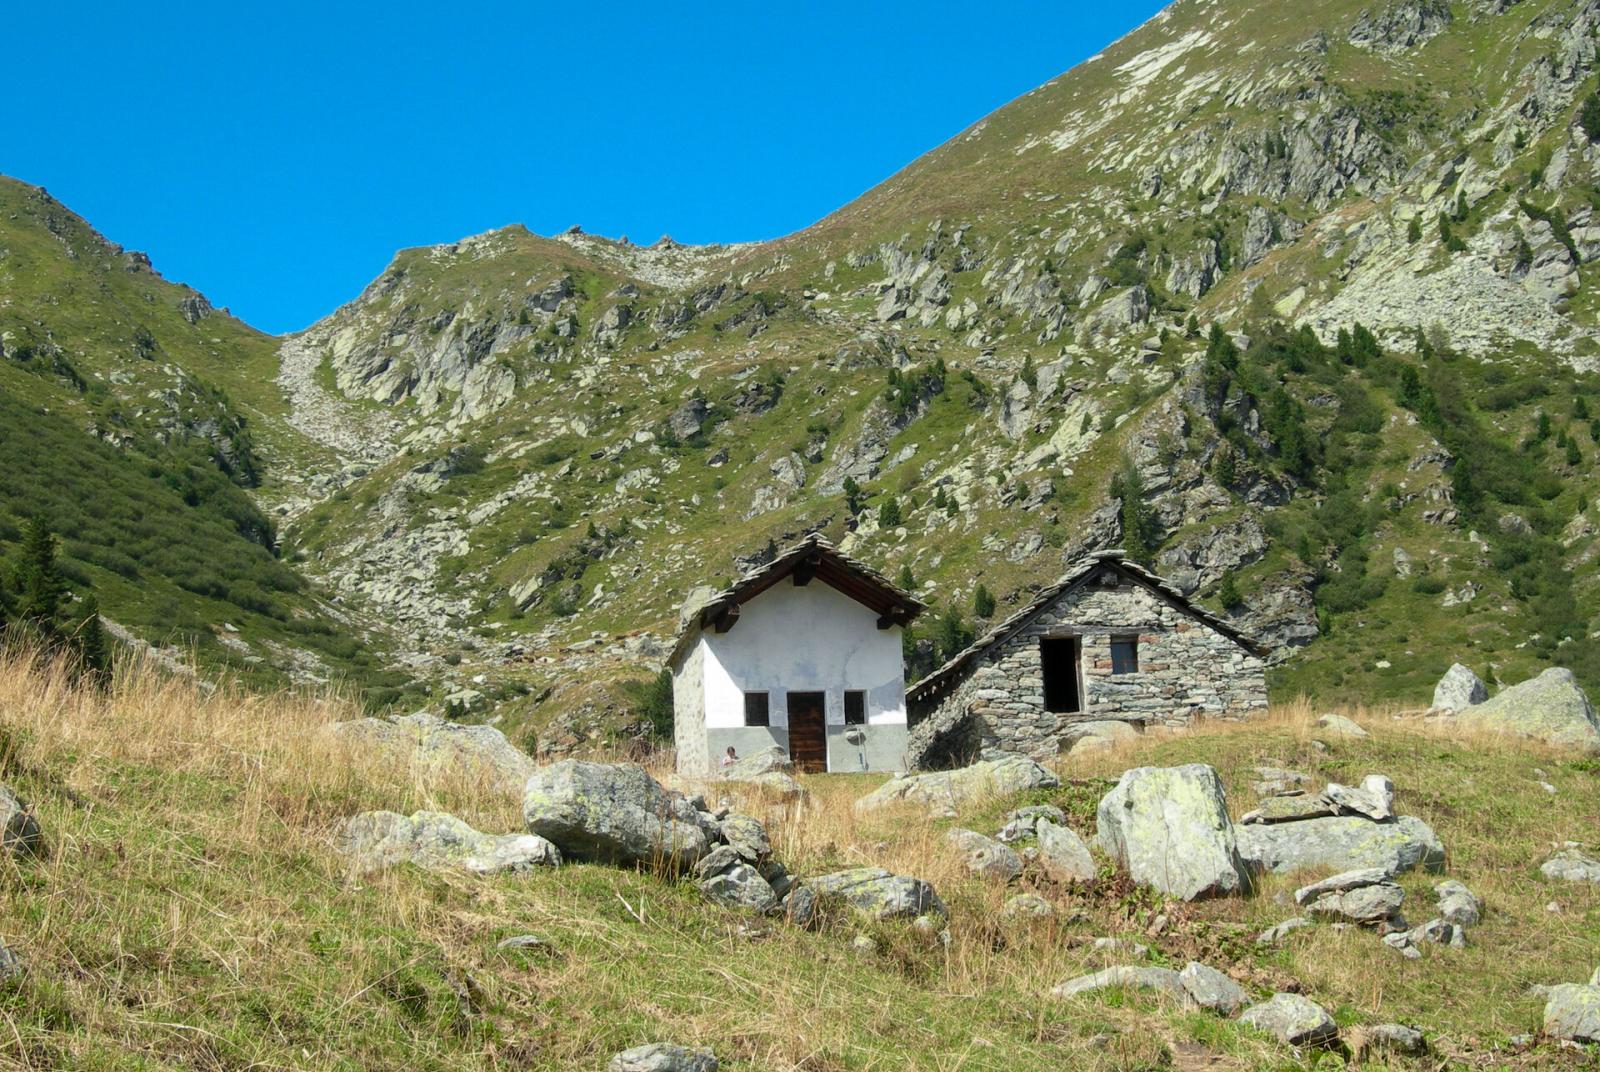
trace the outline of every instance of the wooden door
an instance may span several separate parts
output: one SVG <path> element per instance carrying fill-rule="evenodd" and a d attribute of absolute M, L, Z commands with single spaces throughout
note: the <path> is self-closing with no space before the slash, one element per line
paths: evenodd
<path fill-rule="evenodd" d="M 825 772 L 827 768 L 825 709 L 825 697 L 823 693 L 805 693 L 789 692 L 787 696 L 789 751 L 790 757 L 802 772 L 811 773 Z"/>

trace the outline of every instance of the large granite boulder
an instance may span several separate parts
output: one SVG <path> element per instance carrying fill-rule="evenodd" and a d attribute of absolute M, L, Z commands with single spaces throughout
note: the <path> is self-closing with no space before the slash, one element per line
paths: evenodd
<path fill-rule="evenodd" d="M 332 732 L 346 741 L 371 748 L 374 752 L 425 773 L 453 771 L 497 785 L 512 795 L 518 793 L 538 767 L 536 761 L 512 744 L 498 729 L 483 725 L 469 725 L 448 721 L 426 712 L 391 719 L 366 718 L 333 724 Z"/>
<path fill-rule="evenodd" d="M 1270 1034 L 1289 1045 L 1316 1045 L 1329 1043 L 1336 1039 L 1338 1032 L 1337 1025 L 1329 1013 L 1318 1004 L 1300 995 L 1279 992 L 1266 1001 L 1249 1007 L 1240 1015 L 1240 1022 Z"/>
<path fill-rule="evenodd" d="M 1008 796 L 1034 789 L 1059 787 L 1058 777 L 1028 757 L 1011 753 L 999 753 L 957 770 L 897 775 L 855 804 L 857 810 L 869 810 L 902 803 L 914 804 L 935 812 L 951 812 L 968 802 Z"/>
<path fill-rule="evenodd" d="M 1436 685 L 1431 706 L 1432 710 L 1459 712 L 1488 700 L 1488 692 L 1484 683 L 1473 671 L 1459 663 L 1454 663 Z"/>
<path fill-rule="evenodd" d="M 1251 869 L 1284 874 L 1307 868 L 1347 871 L 1376 867 L 1391 876 L 1421 867 L 1432 872 L 1444 868 L 1445 850 L 1436 833 L 1422 819 L 1404 815 L 1380 824 L 1361 816 L 1351 815 L 1272 824 L 1242 825 L 1236 829 L 1239 854 Z"/>
<path fill-rule="evenodd" d="M 1547 1001 L 1544 1013 L 1544 1029 L 1546 1034 L 1553 1038 L 1581 1043 L 1600 1042 L 1600 985 L 1562 984 L 1550 988 L 1547 993 Z"/>
<path fill-rule="evenodd" d="M 0 784 L 0 850 L 13 857 L 37 855 L 43 850 L 43 838 L 41 829 L 30 807 L 13 793 L 9 787 Z"/>
<path fill-rule="evenodd" d="M 1174 768 L 1143 767 L 1124 772 L 1117 786 L 1100 801 L 1097 811 L 1098 841 L 1107 855 L 1127 868 L 1134 881 L 1183 900 L 1243 892 L 1249 880 L 1238 851 L 1221 779 L 1210 765 L 1192 764 Z"/>
<path fill-rule="evenodd" d="M 1457 714 L 1457 723 L 1463 726 L 1535 739 L 1554 746 L 1573 749 L 1590 754 L 1600 754 L 1600 717 L 1570 671 L 1564 668 L 1551 668 L 1534 678 L 1503 690 L 1494 697 Z"/>
<path fill-rule="evenodd" d="M 352 871 L 366 873 L 405 863 L 435 870 L 463 870 L 478 874 L 522 874 L 543 866 L 559 866 L 562 857 L 557 847 L 541 837 L 529 834 L 491 835 L 480 832 L 455 816 L 443 813 L 423 811 L 407 816 L 387 811 L 360 813 L 347 821 L 339 837 L 339 848 L 350 860 Z"/>
<path fill-rule="evenodd" d="M 714 819 L 683 796 L 665 789 L 640 767 L 633 765 L 574 761 L 559 762 L 536 772 L 525 784 L 522 813 L 528 830 L 556 844 L 568 859 L 619 864 L 688 867 L 706 853 L 718 834 Z"/>
<path fill-rule="evenodd" d="M 931 885 L 922 879 L 896 875 L 882 868 L 860 867 L 802 880 L 804 885 L 822 898 L 836 898 L 858 911 L 880 920 L 911 919 L 926 915 L 944 917 L 948 912 Z"/>

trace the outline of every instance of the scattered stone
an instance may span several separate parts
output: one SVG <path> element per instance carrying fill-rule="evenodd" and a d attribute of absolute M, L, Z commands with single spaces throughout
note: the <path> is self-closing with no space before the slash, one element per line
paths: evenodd
<path fill-rule="evenodd" d="M 0 784 L 0 850 L 16 857 L 37 855 L 43 851 L 42 831 L 32 811 L 26 803 L 14 794 L 9 787 Z"/>
<path fill-rule="evenodd" d="M 1264 945 L 1277 945 L 1292 932 L 1304 928 L 1314 926 L 1313 921 L 1303 917 L 1292 917 L 1260 933 L 1256 939 L 1256 943 Z"/>
<path fill-rule="evenodd" d="M 1037 825 L 1040 820 L 1048 820 L 1057 824 L 1065 824 L 1066 818 L 1061 809 L 1052 805 L 1035 805 L 1017 809 L 1007 814 L 1005 824 L 997 835 L 997 840 L 1008 844 L 1035 835 Z"/>
<path fill-rule="evenodd" d="M 810 929 L 817 921 L 818 916 L 819 898 L 817 892 L 810 887 L 803 884 L 797 884 L 792 887 L 783 903 L 784 915 L 790 924 L 803 929 Z"/>
<path fill-rule="evenodd" d="M 1028 757 L 1010 753 L 1003 753 L 958 770 L 897 775 L 855 804 L 858 810 L 870 810 L 903 802 L 919 805 L 934 811 L 953 810 L 971 801 L 1007 796 L 1033 789 L 1059 787 L 1059 778 Z"/>
<path fill-rule="evenodd" d="M 352 870 L 363 874 L 408 862 L 432 870 L 458 869 L 486 875 L 527 873 L 541 866 L 559 866 L 563 859 L 557 847 L 543 837 L 522 834 L 492 835 L 481 833 L 456 817 L 441 812 L 417 812 L 409 817 L 388 811 L 362 813 L 348 820 L 340 835 L 340 850 L 350 858 Z"/>
<path fill-rule="evenodd" d="M 1398 1023 L 1387 1023 L 1357 1029 L 1351 1048 L 1359 1055 L 1386 1053 L 1404 1056 L 1421 1056 L 1427 1053 L 1428 1048 L 1424 1035 L 1420 1030 Z"/>
<path fill-rule="evenodd" d="M 1007 917 L 1016 918 L 1048 918 L 1055 914 L 1054 905 L 1038 894 L 1026 892 L 1014 895 L 1006 900 L 1002 910 Z"/>
<path fill-rule="evenodd" d="M 717 1072 L 719 1062 L 711 1052 L 692 1050 L 671 1044 L 653 1043 L 624 1051 L 613 1056 L 607 1067 L 608 1072 Z"/>
<path fill-rule="evenodd" d="M 718 845 L 695 863 L 693 870 L 697 878 L 706 879 L 725 872 L 740 864 L 743 860 L 739 853 L 729 845 Z"/>
<path fill-rule="evenodd" d="M 391 719 L 367 718 L 336 723 L 330 729 L 340 738 L 372 748 L 416 770 L 428 772 L 456 772 L 492 781 L 510 795 L 519 793 L 538 767 L 536 761 L 510 742 L 500 731 L 488 725 L 470 725 L 444 720 L 426 711 Z"/>
<path fill-rule="evenodd" d="M 968 870 L 971 874 L 1002 883 L 1008 883 L 1021 876 L 1023 868 L 1021 857 L 1013 850 L 1000 842 L 968 829 L 956 828 L 949 830 L 945 839 L 962 853 Z"/>
<path fill-rule="evenodd" d="M 1037 822 L 1038 845 L 1038 860 L 1040 868 L 1051 881 L 1067 885 L 1093 882 L 1097 876 L 1097 868 L 1087 845 L 1079 835 L 1069 827 L 1041 817 Z"/>
<path fill-rule="evenodd" d="M 857 935 L 852 939 L 851 948 L 857 953 L 864 956 L 875 956 L 879 950 L 877 942 L 868 935 Z"/>
<path fill-rule="evenodd" d="M 1321 796 L 1333 807 L 1335 814 L 1357 814 L 1376 821 L 1385 821 L 1393 816 L 1392 806 L 1394 795 L 1393 782 L 1381 775 L 1368 775 L 1359 788 L 1330 782 Z"/>
<path fill-rule="evenodd" d="M 1227 812 L 1225 792 L 1215 769 L 1201 763 L 1172 768 L 1143 767 L 1124 772 L 1117 786 L 1100 801 L 1097 811 L 1098 839 L 1107 855 L 1127 868 L 1134 881 L 1182 900 L 1241 892 L 1248 887 L 1248 878 L 1236 846 L 1234 830 Z"/>
<path fill-rule="evenodd" d="M 793 762 L 783 748 L 774 745 L 759 750 L 741 758 L 721 769 L 721 776 L 726 780 L 745 781 L 754 780 L 763 775 L 772 773 L 793 774 L 795 769 Z"/>
<path fill-rule="evenodd" d="M 1052 989 L 1052 996 L 1060 998 L 1071 997 L 1113 987 L 1117 988 L 1154 990 L 1164 996 L 1186 1002 L 1190 999 L 1178 972 L 1165 968 L 1122 965 L 1111 967 L 1098 972 L 1068 980 Z"/>
<path fill-rule="evenodd" d="M 1540 870 L 1547 877 L 1571 881 L 1595 883 L 1600 884 L 1600 861 L 1579 849 L 1569 848 L 1558 852 L 1543 864 Z"/>
<path fill-rule="evenodd" d="M 697 810 L 686 798 L 663 788 L 640 767 L 565 760 L 542 769 L 527 781 L 522 810 L 529 831 L 554 842 L 569 859 L 607 862 L 622 865 L 667 863 L 687 868 L 707 852 L 716 826 L 710 816 Z"/>
<path fill-rule="evenodd" d="M 529 934 L 508 937 L 498 942 L 496 948 L 500 950 L 541 950 L 550 948 L 550 944 L 541 937 Z"/>
<path fill-rule="evenodd" d="M 1112 953 L 1120 953 L 1136 957 L 1143 957 L 1149 953 L 1149 947 L 1129 939 L 1107 936 L 1095 938 L 1091 943 L 1091 947 L 1095 952 Z"/>
<path fill-rule="evenodd" d="M 908 919 L 931 914 L 942 918 L 948 913 L 931 884 L 920 879 L 896 875 L 882 868 L 859 867 L 805 880 L 805 886 L 821 897 L 836 897 L 861 912 L 880 920 Z"/>
<path fill-rule="evenodd" d="M 1554 746 L 1570 748 L 1590 754 L 1600 754 L 1600 718 L 1568 668 L 1551 668 L 1534 678 L 1503 690 L 1497 695 L 1458 714 L 1457 722 L 1461 725 L 1535 739 Z"/>
<path fill-rule="evenodd" d="M 1072 753 L 1083 753 L 1112 747 L 1136 740 L 1139 736 L 1138 731 L 1126 721 L 1101 720 L 1075 724 L 1063 735 L 1063 742 Z"/>
<path fill-rule="evenodd" d="M 1476 926 L 1480 921 L 1484 905 L 1481 899 L 1463 884 L 1455 880 L 1448 880 L 1434 886 L 1440 917 L 1445 921 L 1460 927 Z"/>
<path fill-rule="evenodd" d="M 698 886 L 708 898 L 726 907 L 764 914 L 776 906 L 778 899 L 770 885 L 755 868 L 746 863 L 741 862 L 730 868 L 701 881 Z"/>
<path fill-rule="evenodd" d="M 1310 776 L 1301 772 L 1272 767 L 1256 767 L 1255 772 L 1258 779 L 1251 787 L 1254 792 L 1260 796 L 1267 797 L 1281 795 L 1303 791 L 1311 782 Z"/>
<path fill-rule="evenodd" d="M 1310 867 L 1344 871 L 1377 866 L 1392 876 L 1420 867 L 1430 871 L 1442 870 L 1445 858 L 1444 847 L 1433 830 L 1422 819 L 1403 815 L 1389 822 L 1377 823 L 1360 816 L 1342 816 L 1276 824 L 1253 824 L 1237 828 L 1238 851 L 1249 867 L 1281 875 Z"/>
<path fill-rule="evenodd" d="M 1295 898 L 1311 915 L 1338 918 L 1364 925 L 1374 925 L 1391 919 L 1397 914 L 1404 899 L 1404 890 L 1398 885 L 1386 880 L 1381 870 L 1365 870 L 1334 878 L 1347 880 L 1354 875 L 1374 877 L 1373 881 L 1318 890 L 1316 885 L 1296 891 Z"/>
<path fill-rule="evenodd" d="M 722 838 L 741 858 L 753 864 L 759 864 L 771 855 L 771 844 L 765 827 L 757 819 L 740 815 L 730 815 L 720 821 L 719 831 Z"/>
<path fill-rule="evenodd" d="M 26 965 L 18 954 L 4 944 L 0 944 L 0 987 L 10 985 L 23 976 L 26 971 Z"/>
<path fill-rule="evenodd" d="M 1298 795 L 1294 796 L 1275 796 L 1264 799 L 1258 807 L 1242 816 L 1240 824 L 1257 824 L 1301 821 L 1307 819 L 1331 816 L 1335 813 L 1334 807 L 1325 796 Z"/>
<path fill-rule="evenodd" d="M 1431 706 L 1432 710 L 1458 712 L 1488 700 L 1488 692 L 1484 683 L 1473 671 L 1459 663 L 1454 663 L 1436 685 Z"/>
<path fill-rule="evenodd" d="M 1247 1003 L 1248 995 L 1240 985 L 1220 971 L 1192 960 L 1179 974 L 1180 982 L 1193 1002 L 1199 1006 L 1229 1017 L 1233 1015 Z"/>
<path fill-rule="evenodd" d="M 1320 1005 L 1300 995 L 1279 992 L 1266 1001 L 1249 1007 L 1240 1015 L 1240 1022 L 1272 1035 L 1287 1045 L 1317 1045 L 1331 1042 L 1337 1038 L 1338 1030 L 1333 1018 Z"/>
<path fill-rule="evenodd" d="M 1551 1038 L 1582 1043 L 1600 1042 L 1600 985 L 1562 984 L 1550 988 L 1544 1012 L 1544 1033 Z"/>
<path fill-rule="evenodd" d="M 1318 727 L 1331 735 L 1351 739 L 1359 739 L 1369 737 L 1369 733 L 1357 723 L 1347 717 L 1332 713 L 1327 713 L 1318 718 L 1316 723 Z"/>

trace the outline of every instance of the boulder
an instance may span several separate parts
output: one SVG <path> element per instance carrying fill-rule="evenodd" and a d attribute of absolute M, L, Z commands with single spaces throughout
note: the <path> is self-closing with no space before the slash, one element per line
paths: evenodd
<path fill-rule="evenodd" d="M 1358 724 L 1349 718 L 1332 713 L 1322 715 L 1317 720 L 1315 725 L 1329 735 L 1350 739 L 1358 739 L 1370 736 L 1368 732 Z"/>
<path fill-rule="evenodd" d="M 1459 663 L 1454 663 L 1438 682 L 1434 691 L 1431 706 L 1432 710 L 1459 712 L 1488 700 L 1488 691 L 1481 679 L 1470 669 Z"/>
<path fill-rule="evenodd" d="M 1544 1033 L 1552 1038 L 1581 1043 L 1600 1042 L 1600 985 L 1563 984 L 1549 988 L 1544 1015 Z"/>
<path fill-rule="evenodd" d="M 796 766 L 782 747 L 774 745 L 759 750 L 737 760 L 720 770 L 722 777 L 729 780 L 753 780 L 762 775 L 772 773 L 793 774 Z"/>
<path fill-rule="evenodd" d="M 1108 720 L 1099 720 L 1073 724 L 1064 732 L 1062 740 L 1072 752 L 1086 752 L 1115 746 L 1136 740 L 1139 736 L 1138 731 L 1130 724 L 1124 721 Z"/>
<path fill-rule="evenodd" d="M 1300 995 L 1279 992 L 1266 1001 L 1249 1007 L 1240 1015 L 1240 1022 L 1272 1035 L 1287 1045 L 1318 1045 L 1333 1042 L 1337 1037 L 1338 1029 L 1331 1015 L 1318 1004 Z"/>
<path fill-rule="evenodd" d="M 1071 997 L 1110 988 L 1154 990 L 1163 996 L 1185 1002 L 1190 999 L 1177 971 L 1165 968 L 1122 965 L 1108 968 L 1101 971 L 1071 979 L 1053 988 L 1051 994 L 1057 998 Z"/>
<path fill-rule="evenodd" d="M 489 781 L 510 794 L 518 794 L 538 766 L 535 760 L 512 744 L 500 731 L 491 726 L 463 724 L 445 720 L 425 711 L 391 720 L 368 718 L 336 723 L 330 729 L 339 737 L 424 772 L 455 772 Z"/>
<path fill-rule="evenodd" d="M 1248 867 L 1281 875 L 1310 867 L 1343 871 L 1379 867 L 1391 877 L 1418 867 L 1437 872 L 1444 866 L 1445 850 L 1436 833 L 1421 819 L 1404 815 L 1380 824 L 1360 816 L 1340 816 L 1277 824 L 1240 826 L 1237 832 L 1238 850 Z"/>
<path fill-rule="evenodd" d="M 1426 1054 L 1428 1047 L 1423 1033 L 1415 1028 L 1397 1023 L 1386 1023 L 1358 1029 L 1352 1047 L 1358 1056 L 1387 1053 L 1409 1056 L 1420 1056 Z"/>
<path fill-rule="evenodd" d="M 1534 678 L 1503 690 L 1496 696 L 1457 714 L 1457 723 L 1463 726 L 1535 739 L 1553 746 L 1573 749 L 1589 754 L 1600 754 L 1600 717 L 1568 668 L 1551 668 Z"/>
<path fill-rule="evenodd" d="M 1259 796 L 1268 797 L 1301 792 L 1311 783 L 1310 776 L 1302 772 L 1267 766 L 1254 768 L 1257 779 L 1250 788 Z"/>
<path fill-rule="evenodd" d="M 432 870 L 463 870 L 479 874 L 522 874 L 543 866 L 560 866 L 562 856 L 556 846 L 540 836 L 523 834 L 493 835 L 481 833 L 463 821 L 445 813 L 421 811 L 408 816 L 386 811 L 361 813 L 348 820 L 340 834 L 339 845 L 356 873 L 366 873 L 408 862 Z"/>
<path fill-rule="evenodd" d="M 1340 893 L 1385 882 L 1391 877 L 1383 868 L 1366 868 L 1348 871 L 1334 875 L 1296 890 L 1294 896 L 1296 903 L 1303 905 L 1325 894 L 1332 893 Z"/>
<path fill-rule="evenodd" d="M 729 815 L 719 823 L 718 832 L 722 840 L 745 860 L 753 864 L 758 864 L 770 856 L 772 851 L 769 837 L 763 824 L 752 817 L 740 815 Z"/>
<path fill-rule="evenodd" d="M 797 927 L 809 929 L 816 923 L 820 899 L 816 891 L 804 884 L 797 884 L 792 887 L 783 903 L 784 915 L 788 922 Z"/>
<path fill-rule="evenodd" d="M 1076 832 L 1065 826 L 1042 818 L 1037 822 L 1038 846 L 1038 861 L 1041 869 L 1049 880 L 1063 884 L 1091 883 L 1097 876 L 1097 868 L 1088 846 Z"/>
<path fill-rule="evenodd" d="M 930 884 L 921 879 L 896 875 L 882 868 L 859 867 L 804 880 L 804 885 L 820 897 L 839 899 L 856 910 L 879 920 L 910 919 L 926 915 L 944 917 L 948 912 Z"/>
<path fill-rule="evenodd" d="M 0 850 L 14 857 L 39 855 L 44 847 L 41 829 L 32 811 L 26 803 L 14 794 L 9 787 L 0 784 Z"/>
<path fill-rule="evenodd" d="M 1241 817 L 1240 824 L 1293 822 L 1307 819 L 1331 816 L 1335 813 L 1334 805 L 1323 795 L 1301 795 L 1297 796 L 1276 796 L 1264 798 L 1259 806 Z"/>
<path fill-rule="evenodd" d="M 1048 918 L 1055 914 L 1055 908 L 1049 901 L 1037 894 L 1025 891 L 1008 898 L 1001 911 L 1009 918 Z"/>
<path fill-rule="evenodd" d="M 1238 851 L 1220 776 L 1210 765 L 1192 764 L 1173 768 L 1142 767 L 1125 772 L 1114 789 L 1100 801 L 1097 811 L 1097 837 L 1105 854 L 1127 868 L 1134 881 L 1183 900 L 1238 893 L 1248 887 L 1248 877 Z"/>
<path fill-rule="evenodd" d="M 1326 892 L 1301 903 L 1312 916 L 1333 917 L 1364 925 L 1375 925 L 1391 919 L 1397 914 L 1404 899 L 1404 890 L 1397 884 L 1386 881 L 1347 890 Z"/>
<path fill-rule="evenodd" d="M 702 880 L 698 886 L 708 898 L 726 907 L 746 910 L 763 914 L 775 907 L 778 899 L 771 886 L 754 867 L 742 862 Z"/>
<path fill-rule="evenodd" d="M 713 819 L 679 794 L 664 789 L 639 766 L 565 760 L 537 771 L 526 783 L 522 812 L 528 830 L 556 844 L 567 858 L 627 865 L 666 863 L 683 868 L 691 865 L 708 851 L 716 830 Z"/>
<path fill-rule="evenodd" d="M 1464 928 L 1441 919 L 1435 918 L 1414 928 L 1385 934 L 1382 939 L 1385 944 L 1401 952 L 1409 958 L 1415 959 L 1421 955 L 1417 947 L 1426 944 L 1435 944 L 1464 948 L 1467 944 Z"/>
<path fill-rule="evenodd" d="M 1248 1002 L 1248 995 L 1240 985 L 1220 971 L 1192 960 L 1179 974 L 1179 980 L 1191 1000 L 1200 1007 L 1231 1017 Z"/>
<path fill-rule="evenodd" d="M 1600 884 L 1600 859 L 1595 858 L 1576 848 L 1568 848 L 1558 852 L 1543 864 L 1539 870 L 1547 877 L 1570 881 L 1587 882 Z"/>
<path fill-rule="evenodd" d="M 1314 926 L 1313 921 L 1303 917 L 1292 917 L 1260 933 L 1256 938 L 1256 943 L 1264 945 L 1277 945 L 1292 932 L 1308 927 Z"/>
<path fill-rule="evenodd" d="M 1474 926 L 1480 922 L 1484 905 L 1481 899 L 1462 883 L 1454 880 L 1448 880 L 1434 886 L 1440 918 L 1447 922 L 1461 927 Z"/>
<path fill-rule="evenodd" d="M 1393 782 L 1381 775 L 1368 775 L 1358 788 L 1331 782 L 1321 795 L 1332 807 L 1335 814 L 1357 814 L 1376 821 L 1385 821 L 1393 816 L 1392 806 L 1394 795 Z"/>
<path fill-rule="evenodd" d="M 693 1050 L 671 1044 L 655 1043 L 629 1049 L 613 1056 L 607 1066 L 607 1072 L 717 1072 L 719 1062 L 710 1052 Z"/>
<path fill-rule="evenodd" d="M 1067 819 L 1061 809 L 1052 805 L 1034 805 L 1013 810 L 1006 815 L 1004 825 L 997 835 L 997 840 L 1008 844 L 1037 834 L 1037 824 L 1042 820 L 1048 820 L 1053 823 L 1064 824 Z"/>
<path fill-rule="evenodd" d="M 938 812 L 952 811 L 969 802 L 1007 796 L 1034 789 L 1059 787 L 1059 779 L 1051 772 L 1028 757 L 1010 753 L 1000 753 L 958 770 L 897 775 L 855 804 L 858 810 L 870 810 L 901 803 L 913 804 Z"/>
<path fill-rule="evenodd" d="M 1023 867 L 1021 858 L 1015 851 L 998 841 L 971 830 L 956 828 L 947 833 L 946 840 L 962 853 L 967 870 L 975 875 L 1002 883 L 1008 883 L 1021 876 Z"/>

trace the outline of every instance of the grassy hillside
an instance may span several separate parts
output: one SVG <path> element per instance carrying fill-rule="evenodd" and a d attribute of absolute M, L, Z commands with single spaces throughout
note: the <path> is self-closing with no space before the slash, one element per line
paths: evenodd
<path fill-rule="evenodd" d="M 801 873 L 872 863 L 932 880 L 952 910 L 949 946 L 909 928 L 835 918 L 818 934 L 752 920 L 706 904 L 688 884 L 586 864 L 519 879 L 471 880 L 402 869 L 361 881 L 346 875 L 331 838 L 343 817 L 368 808 L 446 808 L 491 831 L 517 828 L 517 803 L 455 780 L 422 780 L 337 744 L 323 728 L 352 710 L 336 699 L 198 691 L 192 684 L 126 669 L 109 694 L 81 693 L 48 672 L 12 661 L 0 668 L 4 779 L 34 806 L 50 846 L 46 858 L 7 866 L 0 937 L 28 963 L 27 975 L 0 995 L 0 1061 L 14 1068 L 592 1069 L 626 1046 L 663 1039 L 713 1048 L 728 1069 L 1302 1068 L 1343 1066 L 1336 1055 L 1294 1054 L 1227 1021 L 1165 1008 L 1137 994 L 1061 1002 L 1047 995 L 1062 980 L 1130 957 L 1091 950 L 1091 937 L 1127 937 L 1151 947 L 1143 963 L 1209 962 L 1258 995 L 1295 988 L 1334 1010 L 1349 1039 L 1362 1024 L 1399 1020 L 1423 1025 L 1437 1056 L 1421 1062 L 1351 1059 L 1362 1068 L 1582 1068 L 1588 1057 L 1545 1043 L 1513 1044 L 1510 1037 L 1538 1029 L 1540 1005 L 1528 985 L 1587 979 L 1600 938 L 1600 891 L 1542 879 L 1536 870 L 1552 843 L 1574 839 L 1595 848 L 1595 765 L 1356 711 L 1374 737 L 1316 745 L 1306 709 L 1278 708 L 1267 721 L 1142 740 L 1125 750 L 1064 761 L 1065 788 L 1028 799 L 1059 803 L 1086 834 L 1098 796 L 1125 767 L 1205 760 L 1221 770 L 1235 815 L 1251 808 L 1254 764 L 1286 765 L 1348 783 L 1375 769 L 1397 779 L 1400 811 L 1431 822 L 1449 849 L 1448 873 L 1486 897 L 1489 912 L 1466 949 L 1428 948 L 1422 961 L 1404 961 L 1368 933 L 1317 926 L 1274 951 L 1255 947 L 1250 936 L 1292 914 L 1282 897 L 1297 881 L 1274 878 L 1251 899 L 1168 905 L 1110 875 L 1090 894 L 1038 886 L 1059 914 L 1043 924 L 1008 920 L 998 910 L 1007 892 L 968 878 L 941 836 L 948 823 L 910 815 L 856 816 L 849 807 L 873 779 L 810 777 L 811 804 L 786 815 L 753 798 L 740 803 L 768 815 L 779 856 Z M 970 807 L 958 822 L 989 831 L 1012 800 Z M 1402 880 L 1419 919 L 1431 903 L 1431 877 Z M 548 944 L 534 953 L 497 951 L 499 939 L 532 932 Z M 873 954 L 851 948 L 860 933 L 876 941 Z"/>

